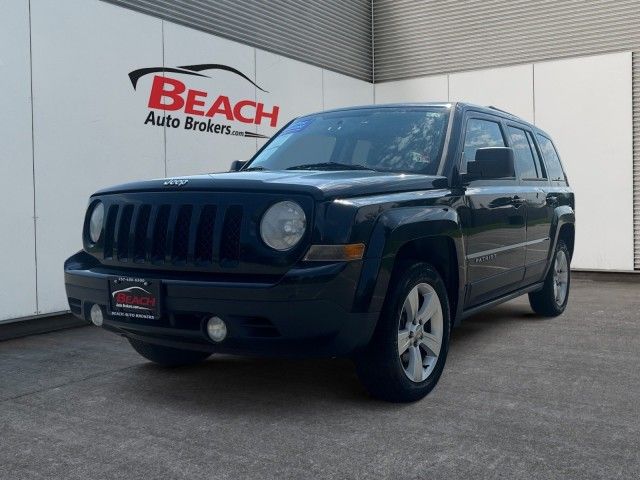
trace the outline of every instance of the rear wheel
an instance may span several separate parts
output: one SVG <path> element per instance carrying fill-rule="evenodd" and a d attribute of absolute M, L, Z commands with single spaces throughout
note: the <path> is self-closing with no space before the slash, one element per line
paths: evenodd
<path fill-rule="evenodd" d="M 556 247 L 553 261 L 541 290 L 529 294 L 529 301 L 532 308 L 538 314 L 551 317 L 560 315 L 565 309 L 568 302 L 570 286 L 570 255 L 567 247 L 563 240 L 559 240 Z"/>
<path fill-rule="evenodd" d="M 136 339 L 128 338 L 128 340 L 136 352 L 145 358 L 159 365 L 167 367 L 172 367 L 196 364 L 208 358 L 212 353 L 206 352 L 191 350 L 173 348 L 149 343 Z"/>
<path fill-rule="evenodd" d="M 366 349 L 356 359 L 357 372 L 362 382 L 372 396 L 388 401 L 397 402 L 409 402 L 419 400 L 425 396 L 435 387 L 443 370 L 448 350 L 450 327 L 450 316 L 446 289 L 443 281 L 435 269 L 425 262 L 406 267 L 390 284 L 395 286 L 390 290 L 372 340 Z"/>

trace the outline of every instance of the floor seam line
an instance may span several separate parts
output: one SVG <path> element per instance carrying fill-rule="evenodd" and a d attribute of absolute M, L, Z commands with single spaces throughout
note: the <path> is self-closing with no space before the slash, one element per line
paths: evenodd
<path fill-rule="evenodd" d="M 60 388 L 79 383 L 96 378 L 114 373 L 119 372 L 130 369 L 138 365 L 130 365 L 132 366 L 124 367 L 119 369 L 113 370 L 106 372 L 99 373 L 92 375 L 76 380 L 71 381 L 57 385 L 36 390 L 15 396 L 0 400 L 0 404 L 8 402 L 32 395 L 46 392 L 55 389 Z"/>

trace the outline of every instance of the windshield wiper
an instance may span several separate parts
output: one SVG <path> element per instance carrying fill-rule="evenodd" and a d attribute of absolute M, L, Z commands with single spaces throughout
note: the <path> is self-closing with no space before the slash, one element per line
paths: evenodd
<path fill-rule="evenodd" d="M 266 168 L 262 166 L 250 166 L 246 168 L 244 168 L 241 170 L 239 171 L 251 171 L 266 170 Z"/>
<path fill-rule="evenodd" d="M 287 168 L 287 170 L 362 170 L 375 171 L 375 169 L 361 165 L 355 164 L 348 164 L 337 162 L 322 162 L 324 163 L 305 164 L 297 165 Z"/>

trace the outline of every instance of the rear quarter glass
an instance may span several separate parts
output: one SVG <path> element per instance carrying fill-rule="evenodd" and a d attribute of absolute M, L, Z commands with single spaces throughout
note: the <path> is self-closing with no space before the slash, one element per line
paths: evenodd
<path fill-rule="evenodd" d="M 556 149 L 552 141 L 547 137 L 537 133 L 537 138 L 539 143 L 544 161 L 546 166 L 549 179 L 555 181 L 565 181 L 565 175 Z"/>

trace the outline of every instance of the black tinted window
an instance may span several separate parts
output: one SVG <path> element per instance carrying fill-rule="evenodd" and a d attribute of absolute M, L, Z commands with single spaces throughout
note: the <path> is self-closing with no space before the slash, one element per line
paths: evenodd
<path fill-rule="evenodd" d="M 488 147 L 505 147 L 505 142 L 499 124 L 493 121 L 478 119 L 470 119 L 467 123 L 464 145 L 463 156 L 461 168 L 462 173 L 466 173 L 466 164 L 475 160 L 476 149 Z"/>
<path fill-rule="evenodd" d="M 553 144 L 550 139 L 542 135 L 538 134 L 537 137 L 545 163 L 547 168 L 548 176 L 551 180 L 557 180 L 564 181 L 565 179 L 560 160 Z"/>
<path fill-rule="evenodd" d="M 268 144 L 254 159 L 248 167 L 272 170 L 297 169 L 336 169 L 363 168 L 385 171 L 397 171 L 436 174 L 439 166 L 450 110 L 443 108 L 380 108 L 326 113 L 297 119 Z"/>
<path fill-rule="evenodd" d="M 547 178 L 546 170 L 539 154 L 538 149 L 532 133 L 528 131 L 526 131 L 527 138 L 528 140 L 535 159 L 536 167 L 539 173 L 539 178 Z"/>
<path fill-rule="evenodd" d="M 520 178 L 529 179 L 533 179 L 541 177 L 538 166 L 536 164 L 533 151 L 525 130 L 513 127 L 508 127 L 510 145 L 514 152 L 516 164 L 516 170 L 519 172 Z"/>

